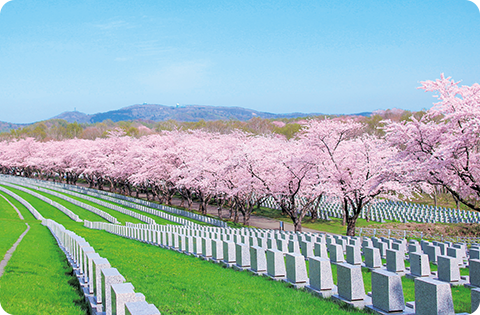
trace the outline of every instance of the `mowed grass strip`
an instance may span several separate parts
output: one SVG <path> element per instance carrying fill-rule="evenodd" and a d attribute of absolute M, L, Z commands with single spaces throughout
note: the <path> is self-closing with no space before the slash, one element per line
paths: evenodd
<path fill-rule="evenodd" d="M 146 223 L 135 218 L 122 213 L 99 205 L 84 199 L 73 196 L 66 195 L 74 199 L 80 201 L 84 203 L 95 207 L 115 217 L 119 222 L 123 223 L 128 222 L 135 223 Z M 39 212 L 43 215 L 42 209 L 48 206 L 48 208 L 53 208 L 57 212 L 63 215 L 67 218 L 71 220 L 69 217 L 64 214 L 59 210 L 53 207 L 49 204 L 27 193 L 20 190 L 9 187 L 5 187 L 31 203 Z M 79 218 L 83 219 L 82 217 Z"/>
<path fill-rule="evenodd" d="M 153 219 L 158 223 L 156 224 L 165 225 L 181 225 L 178 223 L 172 222 L 155 215 L 132 208 L 116 203 L 111 201 L 92 196 L 88 196 L 90 197 L 100 201 L 102 201 L 122 208 L 128 210 L 144 215 Z M 189 220 L 196 223 L 199 221 L 191 220 Z M 189 218 L 182 217 L 181 218 L 187 219 Z M 155 210 L 161 211 L 162 210 L 154 209 Z M 167 215 L 167 212 L 163 212 L 166 213 Z"/>
<path fill-rule="evenodd" d="M 6 267 L 4 275 L 0 279 L 0 302 L 4 310 L 10 314 L 27 314 L 87 314 L 87 307 L 78 288 L 78 283 L 62 251 L 48 229 L 40 224 L 25 207 L 11 197 L 6 197 L 17 207 L 24 217 L 25 221 L 16 218 L 23 227 L 22 233 L 26 227 L 25 222 L 30 225 L 30 229 L 16 249 Z M 5 231 L 1 229 L 2 243 Z"/>
<path fill-rule="evenodd" d="M 27 228 L 23 220 L 21 220 L 15 210 L 4 198 L 0 196 L 0 261 L 3 260 L 5 253 L 10 249 L 20 236 Z M 3 197 L 4 195 L 3 191 L 0 193 Z"/>
<path fill-rule="evenodd" d="M 148 302 L 156 305 L 163 314 L 270 314 L 274 313 L 283 314 L 342 314 L 347 311 L 353 314 L 362 314 L 357 310 L 348 310 L 330 301 L 321 299 L 308 293 L 290 288 L 287 284 L 270 280 L 266 278 L 254 276 L 248 272 L 238 272 L 231 269 L 226 269 L 213 263 L 172 251 L 114 235 L 104 231 L 87 229 L 82 224 L 73 221 L 56 209 L 48 205 L 51 209 L 38 209 L 44 217 L 53 219 L 86 239 L 100 256 L 107 258 L 113 267 L 117 268 L 127 281 L 133 284 L 136 292 L 144 293 Z M 26 200 L 33 203 L 33 197 L 26 196 Z"/>
<path fill-rule="evenodd" d="M 101 201 L 129 210 L 130 210 L 137 213 L 142 214 L 153 219 L 159 224 L 166 225 L 170 224 L 175 225 L 179 225 L 181 224 L 177 223 L 163 219 L 161 217 L 145 212 L 132 208 L 122 205 L 118 203 L 107 200 L 97 197 L 89 195 L 88 196 L 88 197 Z M 191 221 L 200 225 L 209 226 L 213 226 L 204 222 L 195 220 L 185 217 L 178 215 L 173 214 L 168 212 L 164 212 L 164 213 L 177 217 L 190 220 Z M 45 188 L 65 195 L 70 197 L 75 198 L 75 197 L 66 193 L 54 190 L 54 189 L 49 188 Z M 153 208 L 152 209 L 163 212 L 163 211 Z M 174 208 L 176 208 L 173 206 L 168 206 Z M 158 204 L 160 203 L 156 202 L 154 202 Z M 117 193 L 114 194 L 118 195 Z M 183 210 L 185 209 L 180 209 Z"/>

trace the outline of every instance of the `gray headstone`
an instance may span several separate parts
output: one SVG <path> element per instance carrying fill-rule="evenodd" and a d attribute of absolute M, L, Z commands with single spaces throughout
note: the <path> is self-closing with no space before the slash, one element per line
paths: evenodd
<path fill-rule="evenodd" d="M 338 263 L 337 266 L 337 279 L 338 295 L 348 301 L 363 300 L 365 297 L 365 292 L 364 287 L 363 278 L 360 266 L 352 265 L 345 263 Z"/>
<path fill-rule="evenodd" d="M 298 253 L 288 253 L 285 255 L 286 267 L 286 272 L 287 280 L 292 283 L 296 284 L 301 283 L 306 283 L 308 278 L 304 256 Z"/>
<path fill-rule="evenodd" d="M 439 255 L 438 258 L 438 276 L 439 280 L 449 282 L 458 282 L 460 279 L 460 272 L 458 264 L 456 258 L 454 258 L 447 256 Z"/>
<path fill-rule="evenodd" d="M 371 277 L 372 287 L 372 300 L 373 306 L 387 312 L 395 312 L 404 310 L 405 306 L 401 276 L 394 273 L 383 270 L 374 270 Z"/>
<path fill-rule="evenodd" d="M 282 252 L 278 250 L 270 249 L 272 250 L 267 250 L 267 274 L 272 277 L 275 278 L 282 278 L 286 276 L 285 262 L 284 257 Z"/>
<path fill-rule="evenodd" d="M 249 245 L 247 244 L 237 243 L 236 246 L 236 264 L 238 267 L 245 268 L 250 267 L 250 254 Z"/>
<path fill-rule="evenodd" d="M 480 288 L 472 288 L 471 291 L 471 312 L 472 314 L 479 309 L 480 303 Z"/>
<path fill-rule="evenodd" d="M 148 304 L 147 302 L 143 301 L 141 302 L 127 302 L 125 305 L 125 314 L 128 315 L 160 315 L 160 311 L 152 304 Z"/>
<path fill-rule="evenodd" d="M 336 263 L 340 263 L 345 262 L 343 250 L 342 245 L 331 243 L 333 244 L 328 245 L 328 249 L 330 253 L 330 261 Z"/>
<path fill-rule="evenodd" d="M 426 254 L 410 253 L 410 270 L 412 275 L 414 276 L 423 277 L 427 277 L 431 275 L 429 260 L 428 261 L 428 256 Z"/>
<path fill-rule="evenodd" d="M 112 314 L 119 315 L 125 315 L 125 303 L 132 302 L 145 301 L 145 297 L 141 294 L 136 294 L 134 291 L 134 286 L 130 283 L 121 283 L 117 284 L 111 284 L 112 310 Z"/>
<path fill-rule="evenodd" d="M 223 241 L 218 239 L 212 239 L 212 256 L 215 260 L 219 261 L 223 260 Z"/>
<path fill-rule="evenodd" d="M 202 256 L 207 257 L 207 258 L 212 257 L 212 246 L 211 239 L 207 238 L 202 238 Z"/>
<path fill-rule="evenodd" d="M 223 257 L 224 262 L 229 263 L 235 263 L 236 261 L 236 247 L 234 242 L 232 241 L 223 241 Z"/>
<path fill-rule="evenodd" d="M 256 272 L 266 272 L 267 268 L 266 255 L 265 250 L 263 247 L 255 246 L 251 246 L 250 249 L 250 257 L 251 261 L 250 265 L 252 270 Z"/>
<path fill-rule="evenodd" d="M 364 251 L 365 263 L 366 267 L 371 268 L 380 268 L 382 265 L 379 249 L 377 248 L 370 247 L 366 247 L 362 250 Z"/>
<path fill-rule="evenodd" d="M 469 259 L 480 259 L 480 250 L 478 249 L 472 249 L 472 247 L 469 251 Z"/>
<path fill-rule="evenodd" d="M 361 253 L 360 251 L 360 247 L 352 245 L 346 245 L 346 259 L 347 263 L 354 265 L 361 265 L 362 261 Z"/>
<path fill-rule="evenodd" d="M 315 243 L 314 246 L 314 250 L 315 256 L 324 258 L 329 259 L 327 251 L 326 244 L 322 243 Z"/>
<path fill-rule="evenodd" d="M 425 251 L 428 256 L 430 262 L 435 263 L 437 262 L 437 258 L 440 254 L 441 256 L 441 250 L 439 246 L 431 245 L 425 245 Z"/>
<path fill-rule="evenodd" d="M 469 262 L 469 276 L 471 286 L 480 287 L 480 260 L 472 259 L 470 259 Z"/>
<path fill-rule="evenodd" d="M 331 266 L 330 262 L 328 259 L 320 257 L 309 257 L 309 273 L 310 285 L 313 289 L 321 291 L 326 290 L 333 290 L 333 280 Z"/>
<path fill-rule="evenodd" d="M 454 257 L 452 258 L 457 258 L 457 261 L 460 266 L 463 262 L 462 254 L 462 250 L 461 248 L 449 247 L 447 249 L 447 256 Z"/>
<path fill-rule="evenodd" d="M 94 290 L 96 298 L 96 303 L 101 305 L 104 295 L 102 292 L 102 272 L 100 272 L 104 269 L 111 268 L 110 264 L 106 258 L 94 258 L 93 261 L 93 268 L 94 276 L 95 278 L 93 283 L 94 287 Z"/>
<path fill-rule="evenodd" d="M 419 277 L 415 279 L 415 311 L 417 315 L 420 315 L 455 314 L 450 284 L 429 278 L 421 278 Z"/>
<path fill-rule="evenodd" d="M 308 241 L 301 241 L 300 243 L 300 247 L 302 255 L 306 258 L 314 256 L 314 244 Z"/>
<path fill-rule="evenodd" d="M 115 284 L 124 283 L 125 279 L 118 271 L 116 268 L 109 268 L 107 269 L 102 269 L 102 287 L 105 293 L 102 297 L 102 304 L 105 310 L 106 315 L 112 315 L 112 308 L 111 285 Z"/>
<path fill-rule="evenodd" d="M 400 251 L 392 249 L 388 249 L 387 252 L 387 270 L 391 272 L 396 272 L 394 273 L 401 272 L 401 273 L 405 272 L 404 253 Z"/>

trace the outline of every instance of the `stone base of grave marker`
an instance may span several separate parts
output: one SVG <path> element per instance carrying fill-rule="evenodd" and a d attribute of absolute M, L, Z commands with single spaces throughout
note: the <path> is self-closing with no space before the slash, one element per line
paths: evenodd
<path fill-rule="evenodd" d="M 346 304 L 352 307 L 360 309 L 364 309 L 366 305 L 370 305 L 372 302 L 370 297 L 366 295 L 364 299 L 362 300 L 354 300 L 350 301 L 342 297 L 337 294 L 335 294 L 331 296 L 332 300 L 340 304 Z"/>
<path fill-rule="evenodd" d="M 414 308 L 408 306 L 407 305 L 403 311 L 393 312 L 386 312 L 380 309 L 379 309 L 372 305 L 367 305 L 366 307 L 372 311 L 377 314 L 388 315 L 393 314 L 398 315 L 396 314 L 409 315 L 414 315 L 415 313 L 415 312 Z M 456 315 L 461 315 L 459 314 L 458 314 Z"/>
<path fill-rule="evenodd" d="M 332 289 L 328 290 L 318 290 L 314 288 L 313 289 L 310 285 L 306 285 L 308 286 L 305 286 L 305 289 L 313 294 L 323 298 L 329 298 L 333 296 L 334 295 L 338 295 L 338 290 L 336 285 L 334 285 Z"/>

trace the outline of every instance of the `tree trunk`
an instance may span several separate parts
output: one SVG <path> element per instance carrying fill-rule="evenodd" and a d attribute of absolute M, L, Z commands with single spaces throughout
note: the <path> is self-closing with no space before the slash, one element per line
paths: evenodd
<path fill-rule="evenodd" d="M 366 216 L 366 222 L 370 222 L 370 217 L 371 205 L 369 205 L 367 209 Z"/>
<path fill-rule="evenodd" d="M 238 208 L 236 205 L 234 208 L 234 221 L 232 222 L 237 223 L 239 222 L 239 217 Z"/>
<path fill-rule="evenodd" d="M 301 220 L 300 220 L 297 218 L 293 220 L 294 227 L 294 231 L 297 232 L 301 232 L 302 230 Z"/>
<path fill-rule="evenodd" d="M 342 222 L 342 226 L 345 226 L 348 215 L 348 204 L 346 200 L 344 200 L 343 204 L 344 212 L 343 210 Z"/>
<path fill-rule="evenodd" d="M 250 215 L 251 217 L 251 211 L 246 211 L 246 213 L 244 215 L 244 225 L 247 226 L 249 225 Z"/>
<path fill-rule="evenodd" d="M 348 218 L 347 223 L 347 231 L 346 235 L 349 236 L 355 236 L 355 228 L 356 220 L 355 220 L 352 218 Z"/>

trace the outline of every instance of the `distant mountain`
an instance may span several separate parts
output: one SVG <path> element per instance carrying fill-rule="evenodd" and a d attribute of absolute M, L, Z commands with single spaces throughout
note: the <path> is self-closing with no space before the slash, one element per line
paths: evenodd
<path fill-rule="evenodd" d="M 201 120 L 211 121 L 214 120 L 233 120 L 246 121 L 254 117 L 270 119 L 294 118 L 323 115 L 319 113 L 297 113 L 277 114 L 252 110 L 240 107 L 227 107 L 199 105 L 175 106 L 170 106 L 151 104 L 137 104 L 116 110 L 94 114 L 87 114 L 76 111 L 64 112 L 50 119 L 63 119 L 70 123 L 76 122 L 81 123 L 95 123 L 110 119 L 114 122 L 133 120 L 144 120 L 158 122 L 160 121 L 173 120 L 185 122 L 193 122 Z M 0 132 L 5 132 L 34 124 L 17 124 L 5 122 L 0 122 Z M 355 115 L 358 116 L 369 116 L 373 113 L 367 112 L 363 112 Z"/>
<path fill-rule="evenodd" d="M 72 111 L 70 112 L 65 112 L 52 118 L 53 119 L 62 119 L 67 121 L 70 123 L 75 122 L 75 121 L 79 123 L 90 123 L 91 121 L 92 115 L 85 114 L 77 111 Z"/>
<path fill-rule="evenodd" d="M 192 122 L 202 120 L 210 121 L 215 120 L 236 120 L 245 121 L 255 117 L 274 119 L 277 118 L 291 118 L 321 115 L 317 113 L 313 114 L 298 113 L 278 114 L 257 111 L 240 107 L 225 107 L 197 105 L 179 106 L 175 107 L 162 105 L 150 104 L 145 104 L 141 105 L 134 105 L 111 111 L 89 115 L 78 112 L 65 112 L 53 118 L 64 119 L 69 122 L 88 123 L 96 123 L 109 119 L 115 122 L 127 120 L 147 120 L 156 122 L 161 121 L 172 120 Z"/>
<path fill-rule="evenodd" d="M 8 132 L 13 129 L 17 129 L 22 128 L 30 124 L 17 124 L 13 123 L 3 122 L 0 121 L 0 133 L 3 132 Z"/>

